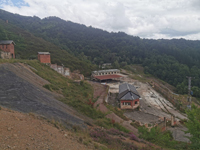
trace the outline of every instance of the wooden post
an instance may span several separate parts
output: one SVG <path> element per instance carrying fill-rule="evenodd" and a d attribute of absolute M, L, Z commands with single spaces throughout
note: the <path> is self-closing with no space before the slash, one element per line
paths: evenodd
<path fill-rule="evenodd" d="M 175 116 L 171 115 L 171 126 L 174 127 L 174 122 Z"/>
<path fill-rule="evenodd" d="M 164 117 L 164 127 L 166 131 L 166 124 L 167 120 L 166 122 L 166 117 Z"/>

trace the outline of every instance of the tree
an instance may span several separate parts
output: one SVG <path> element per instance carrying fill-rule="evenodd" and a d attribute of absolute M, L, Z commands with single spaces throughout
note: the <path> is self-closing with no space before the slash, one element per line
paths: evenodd
<path fill-rule="evenodd" d="M 190 147 L 192 148 L 190 149 L 196 150 L 200 150 L 200 108 L 196 107 L 198 106 L 192 105 L 192 109 L 187 111 L 186 114 L 187 112 L 188 118 L 188 122 L 187 120 L 186 125 L 188 129 L 187 133 L 190 133 L 191 135 L 191 137 L 187 137 L 190 139 L 191 143 Z"/>
<path fill-rule="evenodd" d="M 121 66 L 119 64 L 118 61 L 115 61 L 113 64 L 113 67 L 117 69 Z"/>

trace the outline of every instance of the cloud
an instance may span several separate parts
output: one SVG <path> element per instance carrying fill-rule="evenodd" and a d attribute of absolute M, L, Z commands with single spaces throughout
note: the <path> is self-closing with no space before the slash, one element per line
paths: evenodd
<path fill-rule="evenodd" d="M 17 13 L 22 15 L 31 16 L 37 16 L 41 18 L 52 16 L 56 16 L 61 18 L 65 20 L 69 20 L 75 22 L 103 29 L 109 31 L 114 31 L 116 32 L 121 31 L 125 32 L 130 35 L 139 36 L 143 38 L 177 38 L 200 39 L 199 33 L 200 29 L 200 0 L 180 0 L 176 1 L 162 0 L 105 0 L 98 1 L 90 0 L 46 0 L 22 0 L 16 4 L 16 2 L 9 0 L 1 0 L 0 3 L 1 8 L 10 12 Z"/>

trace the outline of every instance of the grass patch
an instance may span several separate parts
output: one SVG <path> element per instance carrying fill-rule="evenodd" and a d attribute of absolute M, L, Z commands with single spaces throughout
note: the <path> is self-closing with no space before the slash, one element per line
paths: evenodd
<path fill-rule="evenodd" d="M 84 114 L 93 119 L 101 118 L 105 117 L 105 114 L 104 114 L 98 110 L 97 110 L 90 105 L 88 103 L 90 99 L 93 99 L 93 89 L 91 85 L 84 81 L 82 81 L 80 85 L 75 83 L 71 80 L 59 74 L 55 71 L 51 69 L 50 68 L 50 67 L 44 64 L 42 64 L 36 61 L 27 61 L 27 64 L 36 69 L 38 71 L 33 70 L 34 72 L 43 78 L 50 82 L 50 84 L 46 85 L 44 85 L 45 88 L 53 92 L 56 92 L 61 94 L 65 97 L 64 98 L 60 98 L 59 100 L 66 104 L 73 106 L 77 110 Z"/>
<path fill-rule="evenodd" d="M 184 150 L 189 150 L 188 145 L 188 144 L 184 142 L 180 142 L 173 140 L 173 137 L 171 132 L 170 131 L 166 131 L 162 132 L 160 128 L 156 127 L 151 128 L 150 132 L 146 127 L 143 126 L 138 128 L 139 133 L 139 137 L 143 139 L 148 141 L 165 148 L 175 149 Z"/>
<path fill-rule="evenodd" d="M 115 150 L 115 149 L 119 150 L 123 149 L 124 150 L 149 150 L 153 148 L 149 146 L 151 145 L 145 145 L 145 147 L 143 146 L 134 144 L 133 140 L 134 141 L 140 142 L 140 138 L 139 140 L 133 133 L 125 133 L 116 129 L 111 129 L 103 130 L 98 128 L 94 128 L 94 129 L 90 131 L 90 136 L 92 137 L 94 141 L 99 142 L 104 144 L 110 149 Z"/>
<path fill-rule="evenodd" d="M 130 120 L 125 116 L 124 115 L 124 111 L 116 107 L 114 107 L 112 106 L 107 104 L 106 106 L 109 110 L 113 112 L 121 118 L 127 121 Z"/>
<path fill-rule="evenodd" d="M 113 128 L 117 129 L 126 133 L 129 133 L 131 131 L 122 126 L 118 123 L 117 123 L 113 120 L 107 118 L 103 118 L 101 119 L 97 119 L 95 122 L 96 125 L 103 127 L 107 129 L 109 129 Z"/>
<path fill-rule="evenodd" d="M 140 127 L 141 127 L 139 122 L 135 121 L 132 121 L 130 124 L 134 127 L 138 129 Z"/>

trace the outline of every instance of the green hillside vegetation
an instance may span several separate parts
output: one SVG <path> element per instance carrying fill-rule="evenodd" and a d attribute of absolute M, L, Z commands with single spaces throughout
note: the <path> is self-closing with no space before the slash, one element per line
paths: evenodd
<path fill-rule="evenodd" d="M 147 39 L 142 39 L 138 37 L 128 35 L 122 32 L 114 33 L 110 33 L 102 30 L 89 27 L 68 21 L 65 21 L 56 17 L 50 17 L 42 19 L 35 17 L 26 17 L 0 10 L 0 18 L 3 20 L 9 20 L 9 24 L 15 25 L 30 32 L 36 36 L 44 39 L 67 51 L 71 54 L 79 58 L 80 60 L 89 61 L 98 65 L 106 62 L 112 63 L 114 68 L 124 67 L 131 64 L 141 64 L 145 69 L 145 73 L 149 73 L 163 80 L 176 87 L 179 94 L 187 93 L 187 81 L 186 76 L 192 76 L 196 78 L 192 81 L 194 96 L 200 97 L 200 41 L 193 41 L 181 39 L 164 40 L 164 39 L 157 40 Z"/>
<path fill-rule="evenodd" d="M 94 123 L 99 126 L 106 128 L 106 129 L 115 128 L 121 131 L 127 132 L 128 134 L 129 130 L 117 123 L 112 123 L 112 120 L 105 118 L 105 114 L 93 107 L 90 102 L 95 100 L 93 97 L 93 89 L 91 85 L 87 82 L 85 81 L 81 81 L 79 85 L 78 83 L 72 80 L 65 77 L 55 71 L 48 66 L 44 64 L 40 63 L 36 60 L 29 60 L 9 59 L 0 59 L 0 64 L 3 63 L 24 63 L 29 65 L 35 69 L 31 70 L 44 79 L 50 82 L 50 84 L 44 85 L 44 89 L 45 88 L 53 92 L 55 92 L 63 95 L 63 97 L 59 99 L 58 100 L 73 107 L 78 111 L 83 114 L 93 119 Z"/>
<path fill-rule="evenodd" d="M 36 37 L 32 34 L 22 29 L 11 24 L 8 24 L 4 21 L 0 19 L 0 39 L 3 40 L 10 40 L 10 39 L 14 40 L 15 44 L 15 48 L 16 58 L 25 59 L 37 59 L 37 52 L 44 52 L 46 51 L 51 53 L 51 57 L 52 63 L 56 63 L 60 65 L 64 64 L 65 67 L 69 67 L 72 71 L 77 69 L 81 71 L 82 74 L 89 75 L 96 67 L 97 66 L 91 64 L 90 61 L 85 60 L 81 60 L 70 54 L 66 51 L 61 49 L 57 46 L 49 42 L 48 42 L 41 38 Z"/>

